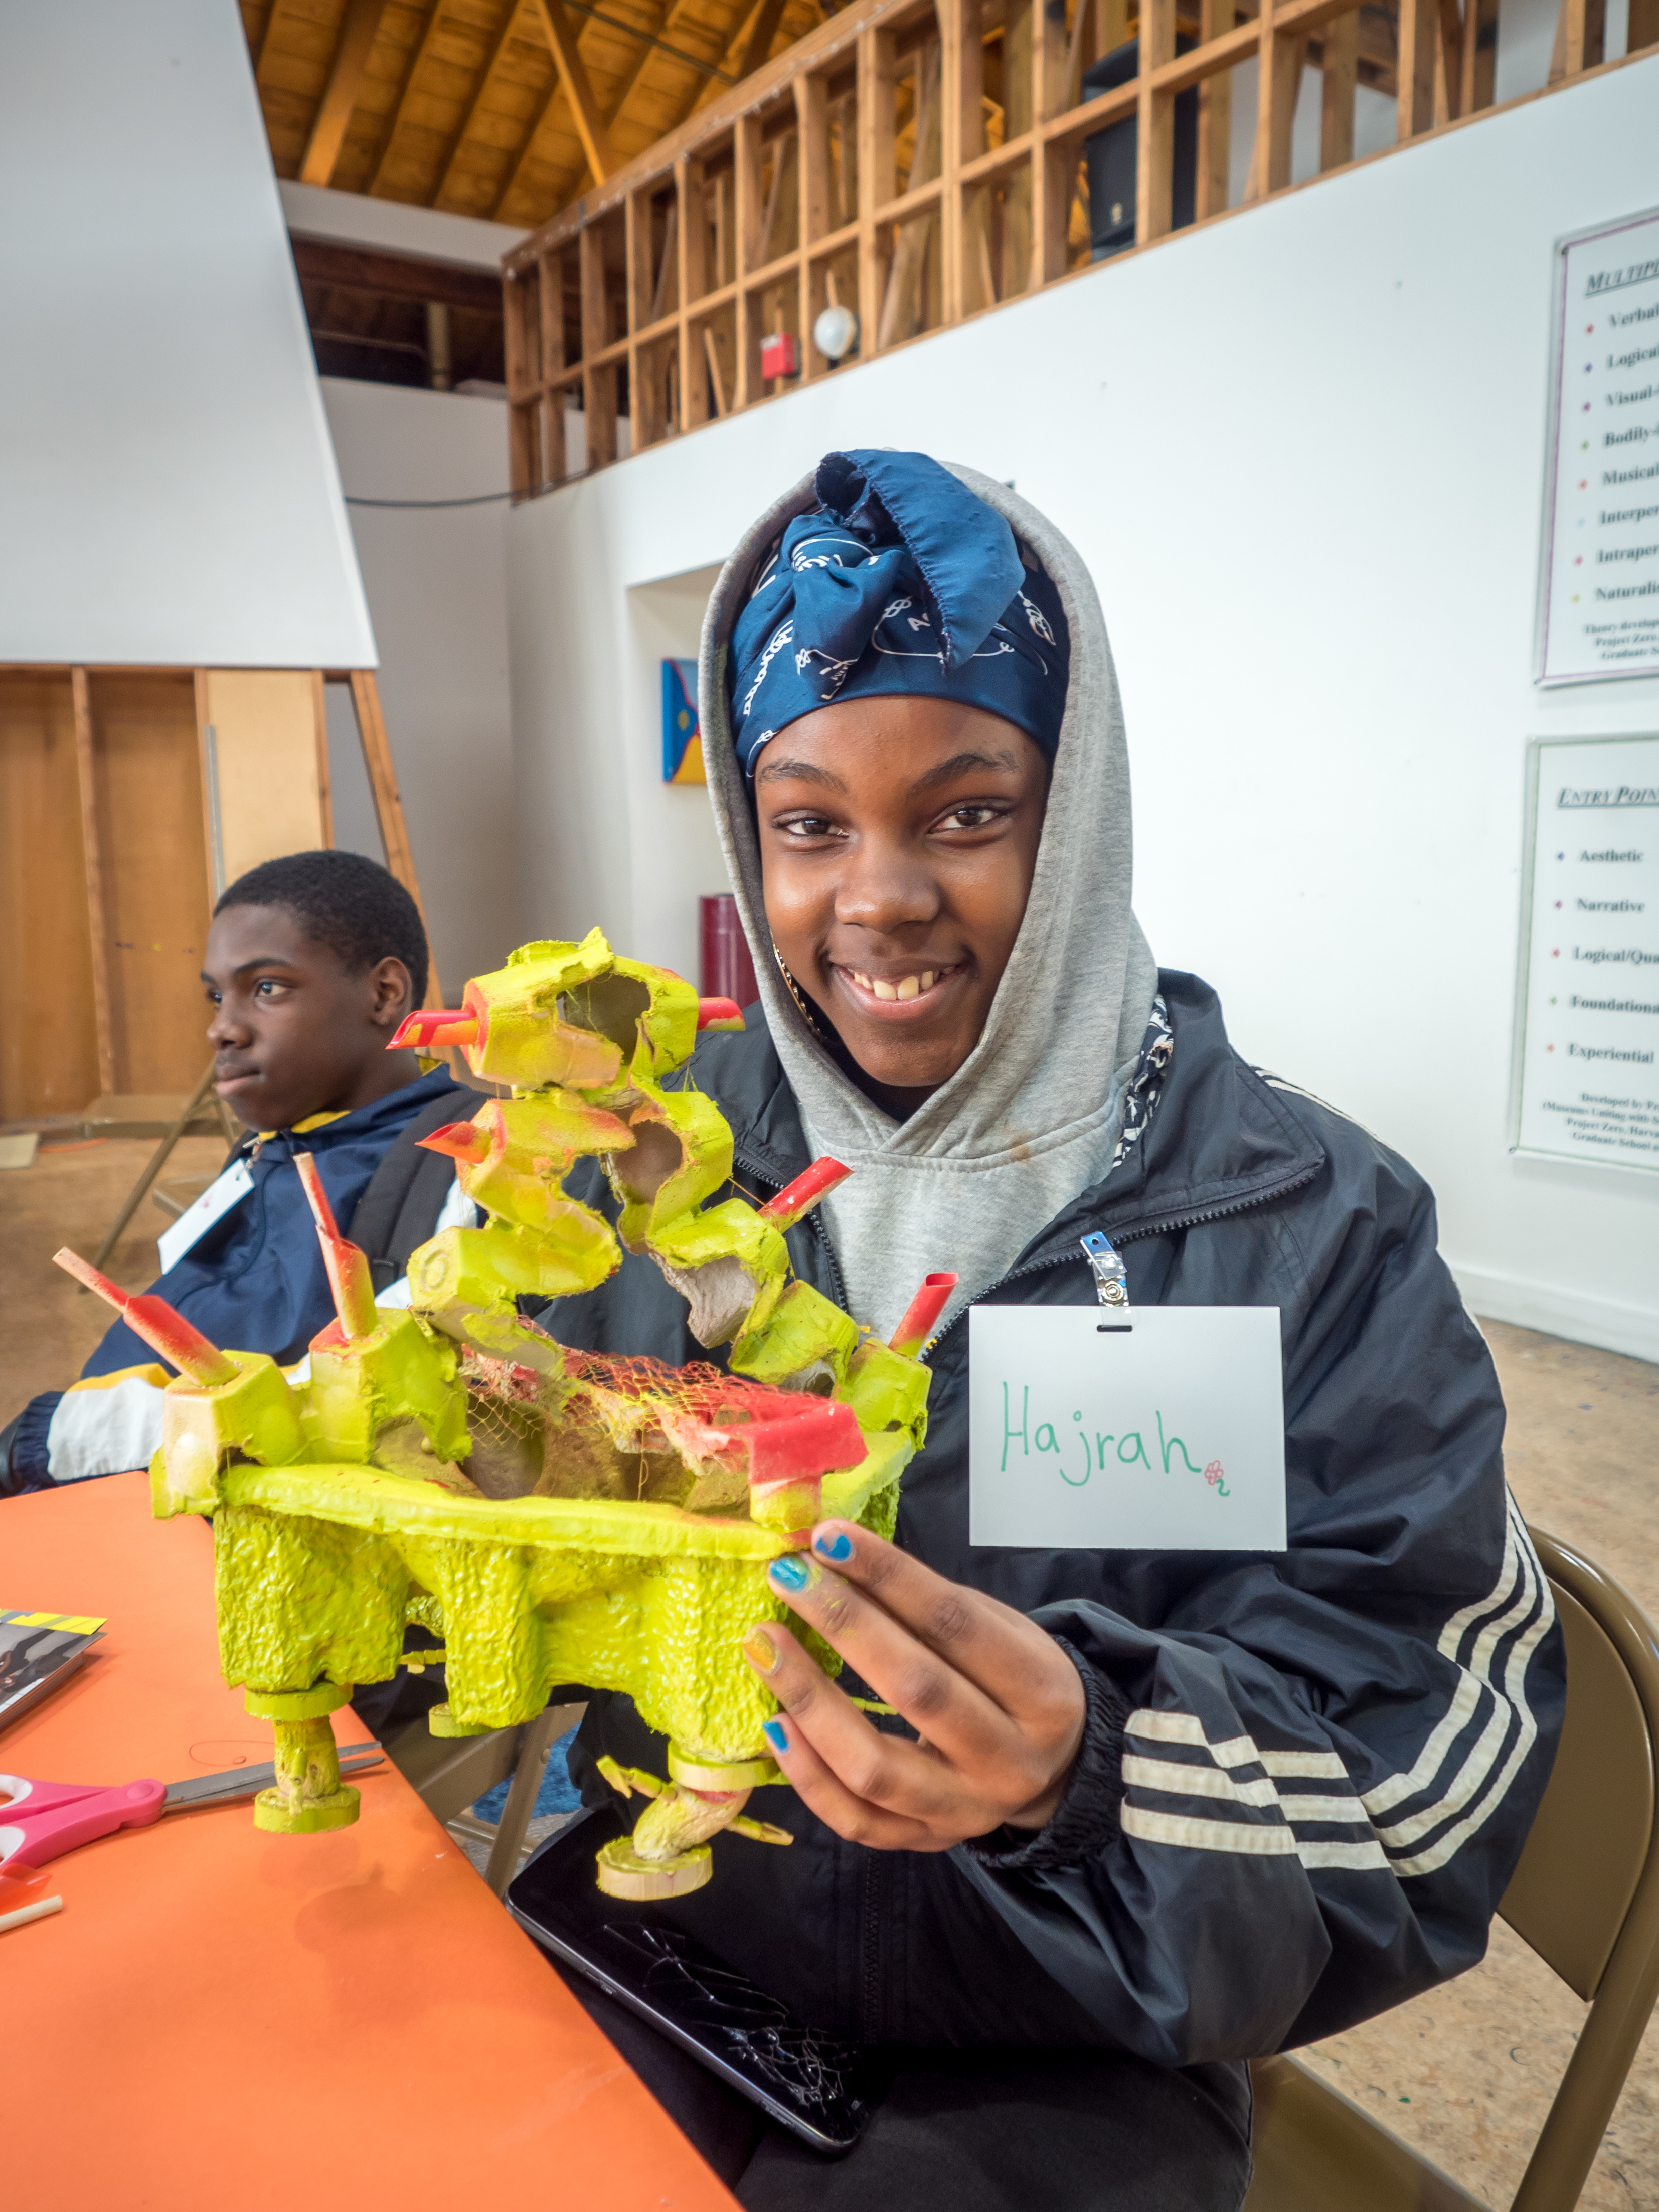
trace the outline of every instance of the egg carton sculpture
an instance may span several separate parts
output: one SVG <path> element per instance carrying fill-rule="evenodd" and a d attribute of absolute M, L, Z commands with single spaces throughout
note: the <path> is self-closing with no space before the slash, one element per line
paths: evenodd
<path fill-rule="evenodd" d="M 329 1715 L 404 1662 L 406 1630 L 424 1629 L 446 1669 L 447 1699 L 429 1716 L 434 1733 L 465 1737 L 530 1721 L 562 1685 L 624 1692 L 669 1742 L 665 1778 L 608 1767 L 613 1786 L 649 1799 L 631 1835 L 599 1852 L 600 1887 L 627 1899 L 683 1894 L 710 1878 L 709 1838 L 722 1829 L 787 1844 L 787 1832 L 743 1815 L 751 1790 L 781 1779 L 760 1731 L 777 1703 L 739 1652 L 751 1624 L 792 1618 L 767 1581 L 767 1566 L 828 1515 L 892 1534 L 901 1473 L 924 1438 L 929 1373 L 917 1358 L 955 1278 L 930 1277 L 891 1342 L 878 1341 L 790 1269 L 784 1235 L 848 1170 L 822 1160 L 767 1205 L 714 1195 L 732 1180 L 732 1132 L 709 1098 L 665 1082 L 690 1058 L 700 1028 L 741 1028 L 736 1006 L 699 996 L 673 972 L 616 956 L 597 929 L 580 943 L 532 943 L 467 987 L 463 1008 L 411 1015 L 392 1046 L 461 1050 L 473 1072 L 507 1091 L 422 1141 L 450 1156 L 485 1225 L 445 1230 L 411 1256 L 408 1310 L 377 1308 L 366 1257 L 338 1233 L 311 1158 L 301 1157 L 337 1313 L 312 1343 L 307 1380 L 293 1383 L 269 1356 L 216 1347 L 161 1299 L 125 1294 L 70 1253 L 58 1255 L 179 1371 L 165 1393 L 164 1440 L 150 1467 L 155 1514 L 212 1516 L 222 1671 L 275 1730 L 277 1781 L 255 1802 L 256 1823 L 280 1833 L 316 1832 L 356 1820 L 359 1792 L 341 1782 Z M 686 1300 L 691 1334 L 727 1360 L 683 1368 L 574 1352 L 520 1314 L 520 1300 L 580 1295 L 616 1272 L 623 1249 L 649 1255 Z M 564 1194 L 563 1180 L 580 1155 L 598 1156 L 621 1209 L 616 1225 Z M 836 1656 L 791 1620 L 828 1669 Z"/>

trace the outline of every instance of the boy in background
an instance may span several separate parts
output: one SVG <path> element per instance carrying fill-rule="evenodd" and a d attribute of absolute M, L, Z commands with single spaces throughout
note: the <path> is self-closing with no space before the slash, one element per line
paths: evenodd
<path fill-rule="evenodd" d="M 361 855 L 331 849 L 284 856 L 252 870 L 228 889 L 216 908 L 203 969 L 219 1094 L 250 1127 L 212 1191 L 216 1206 L 185 1249 L 169 1249 L 167 1267 L 152 1288 L 217 1345 L 296 1364 L 335 1313 L 314 1225 L 293 1158 L 311 1152 L 342 1230 L 368 1252 L 380 1301 L 407 1304 L 403 1273 L 410 1253 L 438 1229 L 475 1218 L 446 1158 L 416 1149 L 416 1139 L 476 1109 L 477 1096 L 442 1067 L 422 1076 L 415 1054 L 386 1048 L 406 1014 L 423 1001 L 428 968 L 424 928 L 412 897 L 386 869 Z M 144 1466 L 160 1443 L 166 1370 L 123 1321 L 116 1321 L 70 1388 L 38 1395 L 0 1432 L 0 1498 Z"/>

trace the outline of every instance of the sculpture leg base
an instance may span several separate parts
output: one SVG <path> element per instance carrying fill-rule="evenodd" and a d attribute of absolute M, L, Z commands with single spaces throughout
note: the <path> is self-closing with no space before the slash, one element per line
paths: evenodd
<path fill-rule="evenodd" d="M 274 1786 L 259 1793 L 254 1802 L 255 1826 L 270 1832 L 299 1834 L 320 1832 L 353 1824 L 359 1816 L 359 1790 L 341 1782 L 337 1748 L 326 1710 L 306 1713 L 304 1707 L 332 1698 L 335 1710 L 349 1693 L 328 1688 L 303 1693 L 289 1700 L 290 1714 L 274 1717 L 276 1781 Z M 260 1700 L 269 1708 L 281 1702 L 269 1695 Z M 300 1717 L 293 1717 L 292 1707 L 300 1707 Z"/>
<path fill-rule="evenodd" d="M 713 1875 L 712 1853 L 707 1844 L 699 1844 L 665 1860 L 644 1860 L 627 1838 L 617 1838 L 604 1846 L 597 1856 L 597 1884 L 603 1893 L 624 1899 L 641 1902 L 684 1896 L 704 1886 Z"/>
<path fill-rule="evenodd" d="M 489 1723 L 463 1723 L 457 1720 L 450 1705 L 446 1701 L 431 1709 L 426 1716 L 428 1730 L 434 1737 L 459 1738 L 483 1735 L 495 1732 Z"/>
<path fill-rule="evenodd" d="M 360 1793 L 356 1788 L 343 1784 L 338 1790 L 322 1797 L 296 1802 L 287 1797 L 276 1787 L 260 1792 L 254 1799 L 254 1825 L 260 1830 L 276 1833 L 301 1834 L 321 1832 L 354 1824 L 359 1817 Z"/>

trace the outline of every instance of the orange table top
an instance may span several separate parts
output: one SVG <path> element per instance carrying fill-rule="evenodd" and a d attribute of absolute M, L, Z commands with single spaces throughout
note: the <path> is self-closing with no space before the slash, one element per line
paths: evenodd
<path fill-rule="evenodd" d="M 7 2203 L 67 2212 L 293 2211 L 475 2200 L 634 2212 L 730 2212 L 732 2200 L 589 2020 L 409 1786 L 389 1764 L 362 1777 L 359 1823 L 331 1834 L 289 1838 L 257 1832 L 248 1802 L 173 1814 L 67 1853 L 21 1901 L 60 1893 L 63 1912 L 0 1934 L 0 2166 Z M 250 1719 L 218 1674 L 210 1529 L 198 1519 L 150 1520 L 146 1477 L 129 1474 L 0 1504 L 0 1605 L 108 1616 L 100 1653 L 41 1705 L 0 1734 L 0 1769 L 57 1782 L 173 1781 L 271 1756 L 269 1726 Z M 349 1710 L 337 1717 L 342 1742 L 362 1733 Z"/>

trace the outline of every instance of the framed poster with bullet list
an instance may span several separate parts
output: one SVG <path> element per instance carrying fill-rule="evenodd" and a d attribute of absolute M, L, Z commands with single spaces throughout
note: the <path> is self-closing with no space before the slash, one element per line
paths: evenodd
<path fill-rule="evenodd" d="M 1537 631 L 1537 681 L 1550 685 L 1659 674 L 1659 210 L 1600 226 L 1558 241 L 1553 330 L 1551 402 Z"/>
<path fill-rule="evenodd" d="M 1512 1150 L 1542 1157 L 1659 1172 L 1659 735 L 1534 740 L 1528 749 L 1528 833 L 1515 1060 Z"/>

